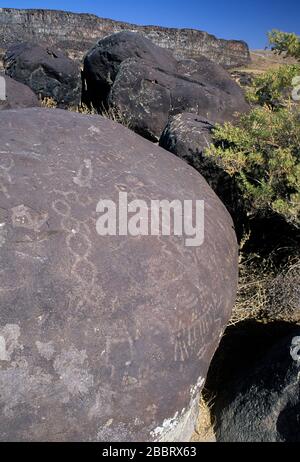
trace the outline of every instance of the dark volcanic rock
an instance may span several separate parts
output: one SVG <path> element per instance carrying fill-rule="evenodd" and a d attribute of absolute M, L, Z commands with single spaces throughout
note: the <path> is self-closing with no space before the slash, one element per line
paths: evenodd
<path fill-rule="evenodd" d="M 220 65 L 208 59 L 204 56 L 199 56 L 196 60 L 188 59 L 179 61 L 177 67 L 177 73 L 197 82 L 205 82 L 216 88 L 225 92 L 238 99 L 242 98 L 243 93 L 240 87 L 236 83 L 227 70 Z"/>
<path fill-rule="evenodd" d="M 152 140 L 158 140 L 170 116 L 185 111 L 194 112 L 215 122 L 223 122 L 227 120 L 232 120 L 237 112 L 245 112 L 248 108 L 243 92 L 237 83 L 233 81 L 227 71 L 217 64 L 203 57 L 199 61 L 191 60 L 177 61 L 167 52 L 139 34 L 124 32 L 115 34 L 99 41 L 86 56 L 84 63 L 83 77 L 85 82 L 83 100 L 87 105 L 91 105 L 101 112 L 103 108 L 112 110 L 121 116 L 134 131 Z"/>
<path fill-rule="evenodd" d="M 108 95 L 111 87 L 118 73 L 121 63 L 128 58 L 137 58 L 146 60 L 151 62 L 163 69 L 175 70 L 177 65 L 177 61 L 169 52 L 153 43 L 142 35 L 130 32 L 121 32 L 107 37 L 97 43 L 86 55 L 84 61 L 84 69 L 83 76 L 86 82 L 87 94 L 84 98 L 89 104 L 90 100 L 95 108 L 101 108 L 102 103 L 106 101 Z"/>
<path fill-rule="evenodd" d="M 40 105 L 37 97 L 28 86 L 16 81 L 9 77 L 4 75 L 0 75 L 0 79 L 5 79 L 5 83 L 6 99 L 0 100 L 0 110 L 9 109 L 21 108 L 32 107 L 37 107 Z"/>
<path fill-rule="evenodd" d="M 216 433 L 217 441 L 230 442 L 300 442 L 300 424 L 299 420 L 300 404 L 300 384 L 299 380 L 300 366 L 300 329 L 294 326 L 293 332 L 262 355 L 262 359 L 239 374 L 239 378 L 221 387 L 215 404 L 216 422 Z M 253 343 L 250 347 L 255 350 L 257 344 Z"/>
<path fill-rule="evenodd" d="M 195 168 L 200 171 L 204 166 L 210 159 L 205 156 L 205 149 L 209 146 L 212 141 L 211 133 L 215 125 L 210 121 L 194 113 L 180 113 L 175 116 L 171 117 L 163 132 L 159 142 L 160 146 L 176 155 L 186 161 Z"/>
<path fill-rule="evenodd" d="M 250 54 L 247 44 L 242 41 L 219 39 L 212 35 L 198 30 L 169 28 L 154 26 L 141 26 L 100 18 L 94 15 L 86 14 L 77 14 L 63 11 L 41 10 L 23 10 L 0 8 L 0 49 L 5 50 L 17 40 L 21 42 L 34 40 L 38 43 L 44 41 L 49 45 L 67 52 L 70 57 L 81 59 L 86 52 L 94 45 L 96 41 L 113 33 L 123 31 L 138 32 L 147 37 L 157 45 L 169 49 L 178 59 L 189 58 L 196 59 L 202 55 L 225 66 L 236 67 L 250 62 Z"/>
<path fill-rule="evenodd" d="M 15 79 L 27 85 L 38 95 L 42 97 L 51 97 L 62 107 L 70 105 L 79 105 L 81 94 L 81 79 L 79 66 L 61 52 L 55 50 L 30 43 L 22 43 L 13 46 L 7 51 L 4 57 L 4 65 L 6 74 Z"/>
<path fill-rule="evenodd" d="M 222 201 L 226 206 L 233 218 L 238 235 L 242 233 L 246 213 L 244 205 L 235 180 L 222 169 L 218 166 L 213 157 L 209 156 L 205 151 L 212 142 L 211 132 L 214 126 L 212 122 L 194 113 L 182 113 L 170 118 L 168 123 L 163 132 L 159 141 L 160 146 L 176 155 L 187 162 L 202 174 L 206 180 Z"/>
<path fill-rule="evenodd" d="M 231 219 L 224 206 L 198 173 L 175 156 L 149 142 L 123 127 L 99 116 L 85 116 L 62 110 L 25 109 L 2 112 L 0 119 L 1 154 L 0 163 L 0 255 L 1 261 L 0 284 L 0 440 L 67 441 L 124 441 L 159 440 L 181 441 L 189 438 L 195 422 L 199 394 L 210 362 L 231 312 L 235 297 L 237 278 L 237 246 Z M 150 199 L 205 200 L 205 235 L 200 247 L 186 247 L 185 236 L 101 236 L 95 231 L 99 214 L 96 210 L 99 199 L 109 199 L 118 204 L 120 192 L 128 192 L 128 199 L 144 199 L 149 207 Z"/>
<path fill-rule="evenodd" d="M 147 61 L 132 58 L 123 61 L 109 95 L 108 105 L 120 113 L 124 119 L 128 121 L 132 129 L 150 139 L 158 140 L 170 116 L 183 112 L 193 112 L 215 122 L 221 122 L 234 119 L 235 113 L 247 111 L 248 107 L 241 90 L 236 83 L 232 81 L 225 90 L 213 84 L 205 77 L 180 74 L 172 69 L 163 69 Z M 233 88 L 233 92 L 229 92 L 229 86 Z"/>

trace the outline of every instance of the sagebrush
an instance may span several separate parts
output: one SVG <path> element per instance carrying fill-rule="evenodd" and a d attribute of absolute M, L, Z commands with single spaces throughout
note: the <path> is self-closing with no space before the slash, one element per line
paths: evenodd
<path fill-rule="evenodd" d="M 300 113 L 285 107 L 275 112 L 265 106 L 253 108 L 248 114 L 241 115 L 238 125 L 227 123 L 223 125 L 217 125 L 213 133 L 214 142 L 207 151 L 208 155 L 213 156 L 218 164 L 230 175 L 236 177 L 242 196 L 251 206 L 251 214 L 258 214 L 267 215 L 273 212 L 280 214 L 289 222 L 298 227 L 300 227 Z"/>

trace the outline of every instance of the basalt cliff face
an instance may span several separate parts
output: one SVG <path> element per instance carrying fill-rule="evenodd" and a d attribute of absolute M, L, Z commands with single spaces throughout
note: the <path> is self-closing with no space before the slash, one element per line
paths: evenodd
<path fill-rule="evenodd" d="M 43 42 L 55 46 L 59 49 L 66 52 L 71 58 L 80 59 L 95 43 L 99 39 L 116 32 L 127 30 L 141 33 L 150 39 L 156 44 L 172 51 L 175 57 L 180 59 L 189 58 L 197 59 L 200 54 L 226 67 L 242 66 L 250 61 L 250 56 L 247 44 L 242 41 L 219 39 L 212 35 L 198 30 L 169 28 L 154 26 L 140 26 L 98 17 L 90 14 L 79 14 L 61 11 L 47 10 L 25 10 L 0 8 L 0 51 L 1 55 L 11 44 L 26 41 Z"/>

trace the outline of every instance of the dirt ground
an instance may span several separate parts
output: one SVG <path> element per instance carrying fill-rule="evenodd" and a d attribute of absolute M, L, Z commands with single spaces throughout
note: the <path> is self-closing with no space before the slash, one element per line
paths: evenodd
<path fill-rule="evenodd" d="M 295 64 L 298 62 L 292 58 L 286 58 L 282 55 L 276 54 L 270 50 L 251 50 L 250 53 L 252 62 L 247 66 L 243 68 L 237 68 L 231 70 L 237 70 L 241 72 L 245 71 L 246 73 L 260 74 L 268 70 L 272 69 L 276 69 L 283 65 Z"/>

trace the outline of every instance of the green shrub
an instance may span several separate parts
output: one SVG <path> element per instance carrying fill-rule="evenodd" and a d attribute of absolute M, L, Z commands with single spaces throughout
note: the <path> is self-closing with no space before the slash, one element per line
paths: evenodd
<path fill-rule="evenodd" d="M 268 34 L 269 40 L 270 45 L 272 50 L 280 54 L 283 53 L 287 56 L 293 57 L 300 60 L 300 37 L 294 33 L 288 33 L 284 32 L 274 29 Z"/>
<path fill-rule="evenodd" d="M 262 105 L 266 104 L 273 109 L 275 109 L 286 106 L 291 102 L 292 91 L 293 87 L 293 79 L 298 76 L 300 76 L 300 65 L 294 64 L 296 65 L 291 65 L 283 66 L 276 70 L 271 70 L 254 78 L 251 87 L 248 88 L 246 96 L 249 102 L 252 103 Z"/>
<path fill-rule="evenodd" d="M 283 216 L 289 222 L 298 227 L 300 226 L 300 114 L 288 107 L 273 111 L 268 106 L 254 108 L 247 114 L 242 115 L 237 126 L 227 122 L 223 126 L 217 125 L 213 133 L 214 144 L 208 148 L 207 154 L 214 157 L 216 161 L 227 173 L 236 178 L 242 195 L 246 203 L 251 204 L 251 214 L 261 214 L 267 216 L 271 212 L 275 212 Z"/>

